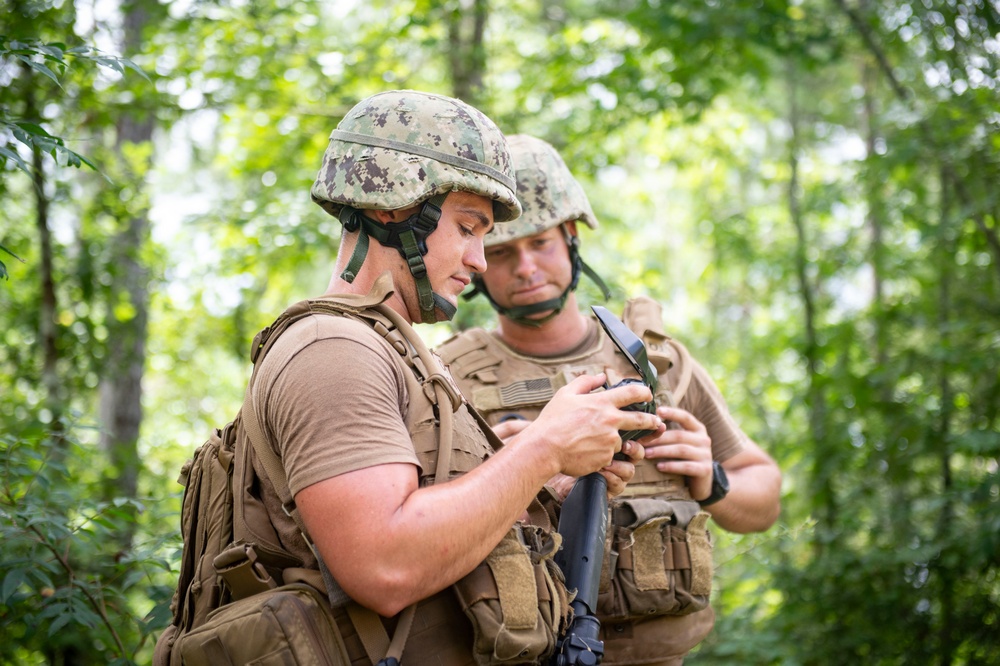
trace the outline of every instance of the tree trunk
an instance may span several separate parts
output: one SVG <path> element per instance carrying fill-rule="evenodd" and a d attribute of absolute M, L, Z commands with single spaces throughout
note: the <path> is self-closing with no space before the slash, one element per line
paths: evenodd
<path fill-rule="evenodd" d="M 484 30 L 488 15 L 488 0 L 459 0 L 454 9 L 446 16 L 449 33 L 449 56 L 454 96 L 474 106 L 478 106 L 483 87 L 483 78 L 486 62 L 486 56 L 483 41 Z"/>
<path fill-rule="evenodd" d="M 65 443 L 61 418 L 63 413 L 64 390 L 58 374 L 59 351 L 57 337 L 58 301 L 54 271 L 54 257 L 49 219 L 49 201 L 46 189 L 46 175 L 41 150 L 35 147 L 32 151 L 32 181 L 35 200 L 35 214 L 40 246 L 40 271 L 39 346 L 42 352 L 42 384 L 45 390 L 45 406 L 49 413 L 54 449 L 53 454 L 58 457 L 64 453 Z M 25 97 L 25 117 L 32 122 L 40 121 L 33 89 L 28 87 Z M 30 71 L 24 66 L 24 75 L 30 78 Z"/>
<path fill-rule="evenodd" d="M 954 236 L 949 227 L 951 200 L 947 174 L 941 169 L 941 190 L 942 194 L 939 236 L 937 246 L 937 264 L 940 268 L 938 315 L 938 344 L 940 348 L 939 378 L 940 412 L 937 432 L 929 435 L 937 440 L 932 444 L 940 448 L 942 502 L 937 539 L 942 548 L 937 565 L 940 581 L 940 605 L 939 648 L 938 663 L 942 666 L 951 665 L 956 639 L 954 628 L 954 573 L 949 562 L 955 558 L 945 557 L 954 541 L 953 528 L 954 523 L 953 484 L 950 448 L 950 443 L 953 396 L 949 374 L 951 370 L 950 357 L 951 342 L 949 333 L 951 302 L 950 294 L 954 253 Z"/>
<path fill-rule="evenodd" d="M 115 341 L 110 346 L 100 388 L 101 442 L 108 454 L 114 478 L 110 479 L 106 491 L 109 496 L 132 498 L 136 496 L 140 463 L 138 452 L 138 438 L 142 418 L 141 385 L 145 361 L 148 314 L 148 271 L 142 260 L 142 251 L 149 238 L 148 204 L 127 207 L 128 213 L 119 221 L 120 229 L 112 240 L 113 278 L 109 308 L 109 339 Z M 126 185 L 134 191 L 133 201 L 139 199 L 144 188 L 143 180 L 149 164 L 132 164 L 125 153 L 125 146 L 146 143 L 152 140 L 153 120 L 151 111 L 135 106 L 117 122 L 116 146 L 120 161 L 125 167 Z M 149 13 L 143 0 L 124 5 L 124 51 L 129 57 L 141 49 L 143 29 L 149 21 Z M 131 543 L 131 533 L 122 536 L 123 548 Z"/>
<path fill-rule="evenodd" d="M 826 540 L 821 536 L 832 531 L 837 513 L 831 476 L 834 472 L 828 452 L 825 429 L 826 409 L 824 394 L 820 376 L 819 346 L 816 329 L 815 299 L 808 275 L 808 238 L 801 208 L 799 174 L 800 111 L 797 98 L 798 91 L 797 76 L 794 63 L 788 62 L 789 103 L 789 122 L 790 128 L 788 202 L 789 215 L 796 232 L 796 273 L 803 306 L 805 340 L 804 353 L 808 376 L 808 399 L 810 433 L 815 451 L 811 485 L 816 502 L 819 506 L 818 533 L 815 543 L 817 552 L 823 551 L 822 545 Z"/>

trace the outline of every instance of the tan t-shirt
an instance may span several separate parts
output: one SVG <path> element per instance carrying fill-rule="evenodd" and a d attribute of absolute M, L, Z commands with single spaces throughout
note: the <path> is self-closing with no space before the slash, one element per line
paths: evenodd
<path fill-rule="evenodd" d="M 367 323 L 341 316 L 311 315 L 289 326 L 260 364 L 254 387 L 255 401 L 265 436 L 280 458 L 293 496 L 308 486 L 344 473 L 385 464 L 413 463 L 424 482 L 436 472 L 432 464 L 424 471 L 408 425 L 414 413 L 405 373 L 412 372 L 386 340 Z M 451 477 L 475 467 L 492 454 L 494 449 L 467 407 L 463 404 L 453 415 Z M 305 567 L 316 568 L 315 558 L 303 540 L 293 520 L 285 514 L 263 468 L 254 454 L 254 467 L 262 487 L 260 494 L 282 546 L 303 560 Z M 434 451 L 428 461 L 435 461 L 438 440 L 428 423 L 414 425 Z M 423 395 L 416 399 L 427 403 Z"/>
<path fill-rule="evenodd" d="M 435 427 L 428 433 L 427 415 L 433 415 L 428 397 L 414 394 L 412 370 L 397 350 L 368 323 L 347 317 L 316 314 L 302 318 L 284 332 L 260 363 L 253 391 L 266 438 L 280 456 L 293 496 L 308 486 L 347 472 L 393 463 L 414 464 L 423 482 L 432 483 L 439 439 Z M 443 663 L 473 666 L 471 626 L 450 589 L 421 601 L 405 649 L 414 663 Z M 467 405 L 461 404 L 453 414 L 449 476 L 454 477 L 480 464 L 495 451 Z M 303 540 L 293 520 L 285 514 L 262 466 L 254 455 L 254 467 L 261 487 L 260 494 L 283 547 L 301 559 L 305 568 L 317 569 L 316 559 Z M 360 642 L 352 635 L 345 638 L 352 655 L 363 655 Z M 394 338 L 393 344 L 409 344 Z"/>

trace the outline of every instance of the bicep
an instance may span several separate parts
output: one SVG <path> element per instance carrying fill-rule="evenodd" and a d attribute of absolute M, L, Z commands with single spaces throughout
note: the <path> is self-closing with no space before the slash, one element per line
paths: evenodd
<path fill-rule="evenodd" d="M 375 553 L 387 545 L 382 541 L 389 537 L 393 520 L 407 499 L 419 486 L 417 468 L 413 465 L 396 463 L 379 465 L 345 473 L 310 485 L 296 495 L 295 500 L 310 535 L 335 575 L 349 576 Z"/>

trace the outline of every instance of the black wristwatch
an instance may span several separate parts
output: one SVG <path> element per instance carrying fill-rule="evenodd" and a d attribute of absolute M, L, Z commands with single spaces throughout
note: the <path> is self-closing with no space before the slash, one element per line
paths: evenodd
<path fill-rule="evenodd" d="M 724 469 L 719 461 L 713 461 L 713 476 L 711 493 L 708 497 L 702 500 L 698 500 L 699 505 L 703 507 L 717 502 L 723 499 L 728 493 L 730 489 L 729 482 Z"/>

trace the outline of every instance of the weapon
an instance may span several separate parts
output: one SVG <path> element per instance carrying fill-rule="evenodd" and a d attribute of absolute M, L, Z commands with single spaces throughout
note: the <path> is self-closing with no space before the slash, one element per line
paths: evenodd
<path fill-rule="evenodd" d="M 578 590 L 572 604 L 574 616 L 565 634 L 557 641 L 556 650 L 551 660 L 551 666 L 597 666 L 603 658 L 603 643 L 599 638 L 600 623 L 596 615 L 596 610 L 608 520 L 607 481 L 601 474 L 595 472 L 579 478 L 563 504 L 558 531 L 563 537 L 563 546 L 554 559 L 565 575 L 567 588 Z M 643 379 L 624 379 L 608 389 L 631 383 L 644 383 L 654 394 L 657 386 L 657 369 L 649 362 L 643 342 L 615 316 L 602 306 L 592 306 L 593 311 L 607 334 Z M 656 413 L 655 400 L 628 405 L 624 410 Z M 619 431 L 623 442 L 640 438 L 652 432 L 647 430 Z M 616 454 L 616 458 L 625 459 L 624 454 Z"/>

